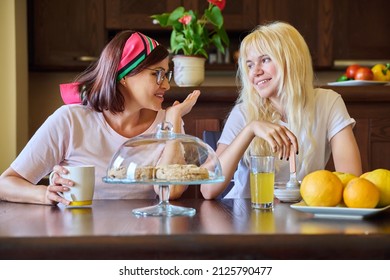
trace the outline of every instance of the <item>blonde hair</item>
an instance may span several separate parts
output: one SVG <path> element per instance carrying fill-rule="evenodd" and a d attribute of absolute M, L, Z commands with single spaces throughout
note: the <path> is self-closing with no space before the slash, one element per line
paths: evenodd
<path fill-rule="evenodd" d="M 256 120 L 265 120 L 275 123 L 279 122 L 282 118 L 281 114 L 272 106 L 270 101 L 266 98 L 262 98 L 254 88 L 249 78 L 249 70 L 246 63 L 249 52 L 255 50 L 259 55 L 268 55 L 275 64 L 277 71 L 277 78 L 280 82 L 277 94 L 284 109 L 285 115 L 284 117 L 288 124 L 290 130 L 298 137 L 298 142 L 304 137 L 308 137 L 310 143 L 309 148 L 306 152 L 300 145 L 299 153 L 301 158 L 304 153 L 305 157 L 312 156 L 315 144 L 315 140 L 312 136 L 311 130 L 314 120 L 314 90 L 313 81 L 314 77 L 310 52 L 308 47 L 304 39 L 301 35 L 294 27 L 287 23 L 281 22 L 274 22 L 264 25 L 260 25 L 244 38 L 240 46 L 239 61 L 239 67 L 237 75 L 241 85 L 239 97 L 236 103 L 242 103 L 247 123 Z M 267 155 L 271 155 L 271 150 L 267 143 L 262 139 L 256 137 L 249 146 L 244 155 L 244 159 L 248 162 L 249 154 Z M 301 159 L 299 163 L 303 163 Z"/>

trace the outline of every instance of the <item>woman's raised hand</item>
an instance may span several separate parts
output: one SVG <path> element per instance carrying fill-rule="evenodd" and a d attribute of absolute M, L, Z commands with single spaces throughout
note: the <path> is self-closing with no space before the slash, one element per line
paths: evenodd
<path fill-rule="evenodd" d="M 189 94 L 183 102 L 175 101 L 172 106 L 166 109 L 166 121 L 171 123 L 174 127 L 174 131 L 177 133 L 181 131 L 182 117 L 190 112 L 193 107 L 197 101 L 198 98 L 200 94 L 200 90 L 194 90 L 193 92 Z"/>
<path fill-rule="evenodd" d="M 171 114 L 182 117 L 191 111 L 191 110 L 197 101 L 198 98 L 200 94 L 200 90 L 194 90 L 193 92 L 189 94 L 183 102 L 175 101 L 171 107 L 167 108 L 167 115 Z"/>

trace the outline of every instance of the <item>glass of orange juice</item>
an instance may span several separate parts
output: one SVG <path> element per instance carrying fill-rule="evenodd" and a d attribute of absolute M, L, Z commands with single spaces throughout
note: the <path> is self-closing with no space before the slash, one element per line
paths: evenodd
<path fill-rule="evenodd" d="M 251 200 L 251 204 L 252 208 L 257 209 L 273 209 L 274 193 L 275 167 L 275 161 L 273 156 L 250 156 L 250 178 Z"/>

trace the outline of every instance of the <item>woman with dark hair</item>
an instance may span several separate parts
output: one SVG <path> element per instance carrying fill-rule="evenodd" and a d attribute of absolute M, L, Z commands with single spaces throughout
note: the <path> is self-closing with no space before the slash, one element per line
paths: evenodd
<path fill-rule="evenodd" d="M 54 204 L 61 203 L 67 205 L 71 202 L 62 197 L 59 193 L 68 191 L 73 182 L 60 176 L 68 172 L 65 166 L 95 164 L 95 188 L 94 199 L 156 198 L 156 193 L 153 186 L 142 186 L 112 185 L 103 183 L 101 178 L 105 176 L 110 160 L 120 146 L 130 138 L 143 134 L 156 133 L 158 123 L 166 121 L 172 124 L 174 133 L 184 132 L 182 117 L 190 111 L 196 102 L 200 92 L 195 90 L 181 103 L 177 101 L 166 110 L 161 109 L 166 91 L 170 89 L 172 73 L 169 69 L 169 52 L 156 41 L 142 33 L 131 31 L 124 31 L 117 34 L 107 45 L 96 63 L 77 77 L 74 83 L 61 85 L 61 95 L 67 105 L 61 107 L 49 117 L 37 131 L 20 154 L 6 171 L 0 176 L 0 199 L 8 201 L 41 204 Z M 51 171 L 56 171 L 53 182 L 48 186 L 36 184 Z M 170 199 L 178 198 L 185 190 L 186 186 L 174 186 L 170 192 Z"/>

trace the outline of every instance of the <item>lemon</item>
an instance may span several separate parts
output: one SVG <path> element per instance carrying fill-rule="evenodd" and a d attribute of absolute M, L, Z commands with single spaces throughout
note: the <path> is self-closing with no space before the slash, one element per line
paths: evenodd
<path fill-rule="evenodd" d="M 343 184 L 338 176 L 327 170 L 317 170 L 305 176 L 302 181 L 301 186 L 300 192 L 303 199 L 308 206 L 336 206 L 341 202 L 342 198 L 343 188 Z"/>
<path fill-rule="evenodd" d="M 343 196 L 344 202 L 347 207 L 354 208 L 375 208 L 379 202 L 380 194 L 379 190 L 375 184 L 366 179 L 358 177 L 353 179 L 348 183 L 343 192 Z"/>
<path fill-rule="evenodd" d="M 384 207 L 390 205 L 390 170 L 384 169 L 375 169 L 375 170 L 368 172 L 364 173 L 359 177 L 364 178 L 370 181 L 374 184 L 376 185 L 380 192 L 380 198 L 377 207 Z"/>

